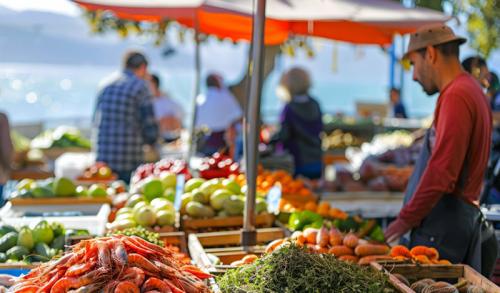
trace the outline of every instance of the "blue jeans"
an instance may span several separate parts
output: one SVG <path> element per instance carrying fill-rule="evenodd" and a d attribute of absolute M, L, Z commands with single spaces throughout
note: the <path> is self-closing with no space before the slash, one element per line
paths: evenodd
<path fill-rule="evenodd" d="M 317 162 L 319 163 L 310 163 L 295 167 L 295 172 L 294 176 L 301 175 L 310 179 L 317 179 L 321 178 L 322 174 L 322 162 Z"/>

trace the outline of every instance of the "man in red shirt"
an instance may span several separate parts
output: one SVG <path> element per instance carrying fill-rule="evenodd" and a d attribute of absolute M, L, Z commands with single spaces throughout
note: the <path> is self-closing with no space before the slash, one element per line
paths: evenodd
<path fill-rule="evenodd" d="M 467 263 L 489 275 L 490 263 L 481 265 L 481 259 L 487 256 L 481 254 L 481 245 L 485 239 L 481 239 L 481 231 L 482 215 L 478 207 L 479 197 L 486 167 L 488 162 L 491 139 L 492 118 L 487 101 L 477 81 L 463 70 L 459 60 L 459 46 L 467 40 L 455 35 L 447 25 L 432 25 L 421 28 L 411 36 L 408 51 L 405 56 L 413 66 L 413 79 L 421 84 L 425 92 L 429 95 L 440 93 L 434 114 L 434 121 L 427 133 L 423 151 L 412 175 L 405 197 L 405 204 L 396 220 L 390 224 L 385 234 L 388 243 L 394 241 L 410 231 L 409 246 L 424 245 L 436 247 L 442 257 L 456 263 Z M 496 259 L 496 241 L 493 256 L 488 251 L 488 258 Z"/>

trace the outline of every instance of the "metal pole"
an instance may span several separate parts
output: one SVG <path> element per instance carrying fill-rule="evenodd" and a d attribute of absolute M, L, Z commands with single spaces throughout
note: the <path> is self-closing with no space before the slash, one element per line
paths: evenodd
<path fill-rule="evenodd" d="M 247 186 L 248 186 L 244 214 L 244 222 L 242 234 L 242 244 L 246 251 L 256 244 L 255 217 L 256 184 L 258 160 L 258 153 L 260 117 L 260 105 L 262 86 L 262 79 L 264 46 L 265 10 L 266 0 L 256 0 L 257 5 L 256 12 L 253 19 L 252 56 L 252 65 L 250 89 L 250 93 L 247 110 L 248 126 L 244 131 L 248 131 L 247 140 L 246 166 Z"/>
<path fill-rule="evenodd" d="M 200 48 L 199 35 L 199 25 L 197 17 L 195 17 L 195 37 L 194 35 L 195 43 L 195 68 L 194 91 L 194 95 L 192 103 L 192 116 L 190 128 L 190 140 L 189 147 L 187 155 L 187 161 L 189 167 L 190 161 L 196 149 L 196 131 L 197 105 L 197 98 L 200 93 L 201 68 Z"/>

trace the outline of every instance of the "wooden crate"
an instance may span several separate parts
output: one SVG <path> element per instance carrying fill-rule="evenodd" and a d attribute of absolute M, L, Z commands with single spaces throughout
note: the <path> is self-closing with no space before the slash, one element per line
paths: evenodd
<path fill-rule="evenodd" d="M 415 291 L 411 289 L 392 274 L 399 274 L 410 279 L 422 279 L 426 278 L 437 279 L 464 279 L 477 286 L 489 293 L 500 292 L 500 288 L 467 265 L 427 265 L 405 264 L 381 264 L 374 262 L 370 265 L 377 270 L 386 272 L 389 277 L 389 281 L 398 291 L 405 293 L 415 293 Z"/>
<path fill-rule="evenodd" d="M 203 219 L 195 219 L 184 216 L 181 219 L 181 230 L 188 232 L 195 232 L 210 228 L 217 229 L 233 227 L 237 227 L 241 228 L 243 225 L 243 216 L 229 217 L 218 217 Z M 258 227 L 269 227 L 273 226 L 275 218 L 274 214 L 264 213 L 256 216 L 255 225 Z"/>
<path fill-rule="evenodd" d="M 159 233 L 160 240 L 164 241 L 166 245 L 168 244 L 179 247 L 181 252 L 186 254 L 189 255 L 187 244 L 186 236 L 185 232 L 179 231 L 181 232 L 163 232 Z"/>
<path fill-rule="evenodd" d="M 231 231 L 191 234 L 188 236 L 188 245 L 191 256 L 194 262 L 198 265 L 214 273 L 222 272 L 231 267 L 226 265 L 218 266 L 212 265 L 206 253 L 211 253 L 218 257 L 224 264 L 228 264 L 236 260 L 239 260 L 247 254 L 253 254 L 260 255 L 264 252 L 265 246 L 268 242 L 278 239 L 286 237 L 287 235 L 285 230 L 280 228 L 267 228 L 265 229 L 257 229 L 257 241 L 258 245 L 251 247 L 247 250 L 241 246 L 241 231 Z"/>
<path fill-rule="evenodd" d="M 97 198 L 87 197 L 54 197 L 50 198 L 13 198 L 9 200 L 13 206 L 32 205 L 75 205 L 82 204 L 80 205 L 97 204 L 111 204 L 112 200 L 108 197 Z"/>

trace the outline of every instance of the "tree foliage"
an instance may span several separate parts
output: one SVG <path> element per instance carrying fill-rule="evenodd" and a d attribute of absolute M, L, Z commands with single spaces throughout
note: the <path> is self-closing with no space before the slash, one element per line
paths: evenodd
<path fill-rule="evenodd" d="M 470 46 L 483 56 L 487 58 L 494 50 L 500 48 L 500 0 L 415 0 L 415 6 L 429 8 L 434 10 L 443 11 L 445 5 L 449 5 L 453 8 L 452 11 L 453 16 L 460 18 L 466 18 L 466 24 Z"/>

